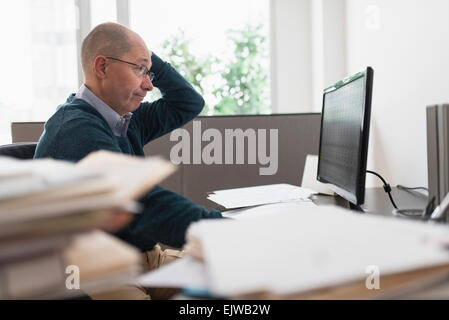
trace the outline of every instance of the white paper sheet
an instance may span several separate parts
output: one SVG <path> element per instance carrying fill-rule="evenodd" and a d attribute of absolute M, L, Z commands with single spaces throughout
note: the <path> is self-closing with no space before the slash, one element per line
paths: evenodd
<path fill-rule="evenodd" d="M 327 187 L 327 185 L 317 180 L 318 164 L 318 160 L 319 160 L 317 155 L 312 155 L 308 154 L 306 158 L 303 174 L 301 186 L 305 188 L 309 188 L 316 191 L 321 194 L 332 195 L 335 193 Z"/>
<path fill-rule="evenodd" d="M 276 184 L 272 185 L 266 185 L 253 187 L 232 189 L 215 191 L 211 194 L 208 195 L 208 199 L 228 209 L 248 207 L 253 206 L 274 203 L 284 202 L 294 200 L 307 200 L 313 194 L 317 194 L 313 190 L 292 185 L 286 184 Z"/>
<path fill-rule="evenodd" d="M 172 262 L 155 270 L 145 274 L 137 278 L 136 283 L 139 285 L 151 287 L 187 288 L 192 288 L 205 290 L 209 290 L 209 284 L 204 264 L 200 261 L 192 257 L 187 256 Z"/>
<path fill-rule="evenodd" d="M 263 205 L 247 208 L 236 209 L 222 212 L 222 216 L 226 217 L 239 220 L 257 218 L 264 216 L 277 215 L 275 214 L 290 212 L 300 214 L 306 209 L 317 206 L 310 200 L 308 201 L 294 201 Z"/>
<path fill-rule="evenodd" d="M 88 172 L 78 167 L 74 163 L 60 161 L 49 159 L 27 160 L 19 160 L 6 157 L 0 157 L 0 201 L 12 197 L 18 197 L 24 195 L 77 183 L 83 180 L 98 178 L 99 174 Z"/>
<path fill-rule="evenodd" d="M 237 221 L 201 221 L 192 225 L 188 232 L 201 240 L 207 269 L 209 271 L 211 287 L 214 293 L 227 296 L 249 293 L 260 290 L 268 290 L 280 294 L 287 294 L 341 284 L 350 281 L 368 278 L 367 270 L 368 266 L 376 266 L 382 275 L 449 263 L 449 252 L 443 247 L 449 243 L 449 230 L 447 226 L 433 226 L 419 222 L 357 214 L 339 208 L 318 206 L 309 208 L 301 213 L 288 212 Z"/>

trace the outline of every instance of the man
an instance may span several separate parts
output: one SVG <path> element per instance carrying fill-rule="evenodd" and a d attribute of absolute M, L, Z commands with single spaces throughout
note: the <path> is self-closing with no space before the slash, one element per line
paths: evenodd
<path fill-rule="evenodd" d="M 44 132 L 39 141 L 36 151 L 35 158 L 49 157 L 76 162 L 95 150 L 107 150 L 139 156 L 144 156 L 143 147 L 148 142 L 182 126 L 197 116 L 204 106 L 204 100 L 177 71 L 154 54 L 150 53 L 141 37 L 124 26 L 114 23 L 105 23 L 94 28 L 83 41 L 81 54 L 85 83 L 76 94 L 72 94 L 65 103 L 59 106 L 56 112 L 46 123 Z M 207 218 L 223 218 L 218 210 L 209 211 L 178 194 L 157 186 L 140 200 L 144 207 L 144 212 L 135 219 L 129 226 L 117 233 L 117 236 L 144 251 L 152 252 L 146 256 L 150 259 L 160 259 L 158 252 L 154 253 L 154 247 L 159 242 L 179 249 L 185 242 L 185 231 L 191 222 Z M 152 103 L 142 102 L 147 92 L 152 90 L 154 85 L 159 88 L 163 98 Z"/>

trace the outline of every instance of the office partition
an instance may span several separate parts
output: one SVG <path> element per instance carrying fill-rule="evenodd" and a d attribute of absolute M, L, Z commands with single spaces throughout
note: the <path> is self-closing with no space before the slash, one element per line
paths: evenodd
<path fill-rule="evenodd" d="M 160 185 L 164 187 L 184 195 L 190 199 L 209 208 L 213 205 L 206 198 L 206 192 L 214 190 L 277 183 L 288 183 L 297 185 L 301 183 L 306 154 L 318 154 L 318 149 L 320 126 L 320 114 L 316 113 L 306 114 L 282 114 L 264 115 L 199 117 L 182 128 L 188 133 L 189 139 L 190 163 L 179 164 L 177 172 Z M 233 158 L 232 163 L 226 164 L 226 131 L 237 133 L 236 129 L 241 129 L 240 133 L 248 133 L 257 144 L 248 149 L 247 137 L 244 141 L 243 164 L 236 163 L 237 139 L 233 140 Z M 217 129 L 222 139 L 222 164 L 206 164 L 202 153 L 212 140 L 202 139 L 204 134 L 209 129 Z M 12 123 L 12 130 L 13 142 L 23 142 L 38 141 L 43 129 L 44 122 L 28 123 L 17 123 Z M 170 142 L 170 133 L 147 144 L 144 149 L 146 155 L 159 155 L 169 160 L 174 147 L 179 146 L 180 138 L 175 136 Z M 265 157 L 271 156 L 270 163 L 263 163 L 264 157 L 259 156 L 260 145 L 259 141 L 264 135 L 266 140 Z M 270 154 L 270 148 L 274 152 L 269 138 L 277 133 L 277 154 Z M 261 174 L 261 169 L 271 166 L 269 174 Z M 198 151 L 195 159 L 198 163 L 194 165 L 194 148 Z M 248 151 L 254 152 L 252 164 Z"/>

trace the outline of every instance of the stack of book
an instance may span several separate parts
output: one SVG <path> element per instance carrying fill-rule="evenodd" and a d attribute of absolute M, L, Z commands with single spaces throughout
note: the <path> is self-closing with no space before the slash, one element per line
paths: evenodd
<path fill-rule="evenodd" d="M 137 250 L 108 233 L 117 231 L 124 227 L 141 211 L 136 200 L 146 192 L 173 172 L 175 167 L 169 162 L 159 158 L 140 158 L 104 151 L 100 151 L 91 154 L 76 164 L 68 162 L 48 159 L 36 160 L 18 160 L 0 156 L 0 299 L 34 299 L 73 296 L 108 290 L 129 281 L 140 272 L 140 256 Z"/>

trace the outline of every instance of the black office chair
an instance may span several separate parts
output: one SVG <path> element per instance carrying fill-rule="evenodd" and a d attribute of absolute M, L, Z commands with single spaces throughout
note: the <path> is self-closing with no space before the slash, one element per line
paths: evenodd
<path fill-rule="evenodd" d="M 5 145 L 0 146 L 0 156 L 6 156 L 13 157 L 19 159 L 32 159 L 34 156 L 37 144 L 36 142 L 18 142 L 20 143 L 16 143 Z"/>

